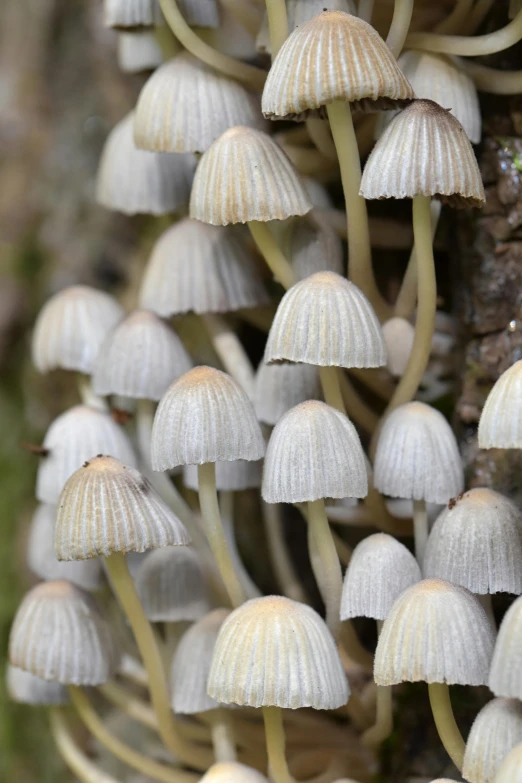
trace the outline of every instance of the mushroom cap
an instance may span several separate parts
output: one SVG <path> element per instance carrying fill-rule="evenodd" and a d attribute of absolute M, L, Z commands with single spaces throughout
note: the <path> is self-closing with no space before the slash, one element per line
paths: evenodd
<path fill-rule="evenodd" d="M 55 525 L 55 548 L 59 560 L 80 560 L 101 555 L 108 556 L 116 552 L 142 552 L 151 548 L 188 545 L 192 542 L 182 523 L 157 494 L 145 477 L 135 469 L 125 466 L 112 457 L 100 455 L 89 460 L 69 478 L 61 494 Z"/>
<path fill-rule="evenodd" d="M 333 638 L 325 623 L 315 611 L 308 606 L 280 596 L 269 596 L 250 600 L 235 610 L 225 619 L 217 639 L 207 686 L 208 694 L 217 701 L 255 707 L 276 706 L 293 709 L 304 707 L 319 709 L 334 709 L 346 703 L 349 695 L 349 688 Z"/>
<path fill-rule="evenodd" d="M 443 510 L 434 523 L 428 540 L 423 567 L 425 576 L 439 578 L 462 586 L 476 594 L 503 592 L 522 594 L 522 514 L 515 504 L 498 493 L 486 488 L 476 488 L 464 493 Z"/>
<path fill-rule="evenodd" d="M 455 208 L 479 207 L 484 204 L 485 198 L 481 175 L 471 144 L 464 128 L 450 112 L 433 101 L 417 99 L 393 119 L 376 144 L 366 163 L 361 182 L 360 194 L 367 199 L 396 198 L 413 198 L 418 195 L 435 197 Z"/>
<path fill-rule="evenodd" d="M 265 304 L 269 301 L 257 264 L 242 239 L 241 233 L 232 227 L 213 226 L 188 218 L 184 218 L 165 231 L 155 244 L 143 277 L 140 293 L 140 306 L 147 308 L 164 317 L 179 313 L 193 311 L 199 314 L 214 312 L 228 312 Z"/>
<path fill-rule="evenodd" d="M 224 461 L 216 463 L 216 487 L 218 491 L 224 491 L 233 492 L 242 491 L 251 488 L 257 488 L 261 486 L 262 468 L 262 461 L 235 460 L 233 461 Z M 186 487 L 198 492 L 198 466 L 193 464 L 184 465 L 183 472 L 183 482 Z"/>
<path fill-rule="evenodd" d="M 355 107 L 373 111 L 403 106 L 414 98 L 413 90 L 400 69 L 391 51 L 373 27 L 355 16 L 339 11 L 332 10 L 319 14 L 293 31 L 279 50 L 267 77 L 262 98 L 262 111 L 265 116 L 275 119 L 299 119 L 337 100 L 353 103 Z"/>
<path fill-rule="evenodd" d="M 129 31 L 123 31 L 118 34 L 118 65 L 121 71 L 128 73 L 138 73 L 155 69 L 162 64 L 163 59 L 160 47 L 155 34 L 149 31 L 141 31 L 137 32 Z"/>
<path fill-rule="evenodd" d="M 201 158 L 194 177 L 190 201 L 190 217 L 215 225 L 224 225 L 254 221 L 268 222 L 308 213 L 312 207 L 297 172 L 290 160 L 272 138 L 262 131 L 238 125 L 225 131 L 207 150 Z"/>
<path fill-rule="evenodd" d="M 392 375 L 397 378 L 402 376 L 407 366 L 413 345 L 415 333 L 415 328 L 409 321 L 401 317 L 393 317 L 382 324 L 382 331 L 387 353 L 387 368 Z"/>
<path fill-rule="evenodd" d="M 384 533 L 376 533 L 365 538 L 355 547 L 345 574 L 341 602 L 341 621 L 354 617 L 368 617 L 378 620 L 384 620 L 388 615 L 394 602 L 405 589 L 421 581 L 422 577 L 419 565 L 410 551 L 392 536 Z"/>
<path fill-rule="evenodd" d="M 522 743 L 515 746 L 508 754 L 502 762 L 493 783 L 522 783 Z"/>
<path fill-rule="evenodd" d="M 294 407 L 281 418 L 273 430 L 267 449 L 263 472 L 262 495 L 267 503 L 291 503 L 312 501 L 323 498 L 365 497 L 369 493 L 365 457 L 356 429 L 345 415 L 323 402 L 310 400 Z"/>
<path fill-rule="evenodd" d="M 269 334 L 265 352 L 265 362 L 271 362 L 283 360 L 325 366 L 358 367 L 377 367 L 385 364 L 386 354 L 381 328 L 371 305 L 364 295 L 354 284 L 337 274 L 326 271 L 314 274 L 291 287 L 282 298 L 275 315 Z"/>
<path fill-rule="evenodd" d="M 283 415 L 296 405 L 304 401 L 318 398 L 322 395 L 319 375 L 316 366 L 300 363 L 280 363 L 268 364 L 262 361 L 258 367 L 255 379 L 254 405 L 258 420 L 269 425 L 276 425 Z"/>
<path fill-rule="evenodd" d="M 169 385 L 192 367 L 191 359 L 175 331 L 155 314 L 146 310 L 136 310 L 119 323 L 106 338 L 97 357 L 93 379 L 94 391 L 100 395 L 118 394 L 126 397 L 158 401 L 166 391 Z"/>
<path fill-rule="evenodd" d="M 234 761 L 229 761 L 225 762 L 218 762 L 212 765 L 201 778 L 200 783 L 268 783 L 267 778 L 256 770 L 241 763 Z"/>
<path fill-rule="evenodd" d="M 103 11 L 105 26 L 120 29 L 124 29 L 148 28 L 165 24 L 160 6 L 159 0 L 104 0 Z"/>
<path fill-rule="evenodd" d="M 407 588 L 396 601 L 384 622 L 377 646 L 374 665 L 374 679 L 377 685 L 384 686 L 397 684 L 404 681 L 469 685 L 486 685 L 494 644 L 494 633 L 487 616 L 478 599 L 464 588 L 437 579 L 427 579 Z"/>
<path fill-rule="evenodd" d="M 342 240 L 329 223 L 326 217 L 316 211 L 312 211 L 305 220 L 289 219 L 288 227 L 282 242 L 283 251 L 290 261 L 297 281 L 301 281 L 317 272 L 328 271 L 342 275 L 344 265 Z"/>
<path fill-rule="evenodd" d="M 410 402 L 396 408 L 385 420 L 378 440 L 374 465 L 374 486 L 382 493 L 390 496 L 445 504 L 450 498 L 455 497 L 462 491 L 464 481 L 462 465 L 455 437 L 447 421 L 439 411 L 421 402 Z"/>
<path fill-rule="evenodd" d="M 177 0 L 177 4 L 186 21 L 189 26 L 194 27 L 214 29 L 219 28 L 220 24 L 220 19 L 222 11 L 218 4 L 217 0 Z"/>
<path fill-rule="evenodd" d="M 288 30 L 292 32 L 301 25 L 319 14 L 326 9 L 324 0 L 286 0 L 288 25 Z M 261 53 L 272 54 L 268 17 L 266 10 L 256 40 L 256 50 Z M 328 10 L 337 10 L 356 15 L 357 11 L 355 0 L 328 0 Z"/>
<path fill-rule="evenodd" d="M 467 740 L 463 764 L 463 776 L 474 783 L 489 783 L 494 781 L 498 769 L 504 758 L 517 744 L 522 742 L 522 706 L 518 700 L 512 699 L 495 698 L 487 704 L 478 714 L 473 724 Z"/>
<path fill-rule="evenodd" d="M 152 436 L 152 468 L 157 471 L 165 470 L 181 465 L 237 460 L 260 460 L 264 455 L 265 443 L 251 403 L 246 394 L 234 380 L 224 373 L 211 367 L 198 366 L 183 376 L 170 386 L 160 402 L 155 415 Z"/>
<path fill-rule="evenodd" d="M 68 693 L 66 688 L 59 683 L 47 681 L 17 667 L 8 664 L 6 668 L 6 690 L 11 700 L 23 704 L 38 706 L 62 705 L 68 702 Z"/>
<path fill-rule="evenodd" d="M 29 591 L 18 608 L 10 634 L 9 647 L 9 657 L 11 664 L 46 680 L 51 680 L 64 684 L 94 686 L 107 682 L 114 672 L 119 661 L 119 653 L 109 625 L 91 595 L 68 582 L 59 580 L 41 583 Z"/>
<path fill-rule="evenodd" d="M 479 447 L 483 449 L 492 448 L 522 448 L 522 417 L 520 401 L 522 400 L 522 360 L 518 360 L 498 378 L 487 398 L 479 421 L 478 434 Z"/>
<path fill-rule="evenodd" d="M 512 604 L 503 618 L 498 634 L 489 677 L 489 689 L 497 696 L 501 697 L 522 699 L 522 658 L 520 654 L 522 635 L 522 597 L 518 597 Z"/>
<path fill-rule="evenodd" d="M 110 454 L 124 463 L 133 467 L 138 463 L 130 440 L 123 429 L 115 422 L 109 413 L 84 405 L 77 405 L 57 417 L 52 423 L 47 431 L 42 445 L 48 452 L 47 456 L 42 457 L 38 465 L 36 489 L 36 498 L 42 502 L 56 505 L 66 481 L 82 464 L 94 454 L 102 453 Z"/>

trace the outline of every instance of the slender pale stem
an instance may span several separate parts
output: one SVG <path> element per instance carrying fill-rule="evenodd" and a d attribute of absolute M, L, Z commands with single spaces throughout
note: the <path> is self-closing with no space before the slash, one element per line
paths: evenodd
<path fill-rule="evenodd" d="M 392 686 L 377 686 L 376 697 L 376 717 L 375 724 L 364 733 L 361 739 L 363 744 L 367 746 L 376 746 L 389 737 L 393 730 L 392 691 Z M 378 619 L 377 626 L 378 636 L 380 636 L 383 622 Z"/>
<path fill-rule="evenodd" d="M 254 370 L 246 352 L 237 335 L 224 318 L 216 313 L 209 313 L 201 316 L 214 348 L 225 369 L 244 390 L 250 399 L 254 397 Z"/>
<path fill-rule="evenodd" d="M 211 734 L 215 758 L 216 762 L 236 761 L 237 757 L 235 741 L 234 742 L 233 724 L 227 709 L 223 708 L 219 708 L 208 713 L 211 720 Z"/>
<path fill-rule="evenodd" d="M 290 288 L 296 281 L 294 272 L 290 263 L 281 250 L 267 224 L 259 221 L 250 221 L 248 224 L 251 234 L 261 254 L 278 282 L 286 289 Z"/>
<path fill-rule="evenodd" d="M 319 366 L 319 374 L 324 397 L 327 404 L 346 415 L 346 409 L 341 389 L 339 375 L 340 371 L 337 366 Z"/>
<path fill-rule="evenodd" d="M 439 35 L 435 33 L 414 33 L 409 35 L 406 41 L 406 47 L 422 50 L 462 56 L 481 56 L 500 52 L 516 44 L 522 37 L 522 11 L 520 11 L 514 19 L 504 27 L 492 33 L 473 37 L 465 36 Z"/>
<path fill-rule="evenodd" d="M 386 42 L 395 57 L 399 56 L 403 48 L 409 29 L 413 12 L 414 0 L 395 0 L 393 16 Z"/>
<path fill-rule="evenodd" d="M 462 33 L 466 35 L 473 35 L 481 25 L 493 6 L 495 0 L 477 0 L 476 4 L 469 16 L 463 28 Z"/>
<path fill-rule="evenodd" d="M 158 730 L 158 723 L 156 715 L 150 705 L 132 694 L 121 686 L 114 682 L 109 682 L 97 688 L 109 702 L 117 707 L 134 720 L 156 731 Z"/>
<path fill-rule="evenodd" d="M 477 88 L 482 91 L 494 94 L 504 95 L 517 94 L 522 92 L 522 70 L 514 71 L 506 71 L 493 69 L 476 63 L 460 60 L 459 64 L 468 74 L 473 80 Z"/>
<path fill-rule="evenodd" d="M 465 743 L 460 732 L 455 720 L 451 704 L 448 685 L 439 683 L 428 683 L 429 696 L 432 712 L 437 730 L 442 743 L 448 754 L 460 772 L 462 769 L 465 747 Z"/>
<path fill-rule="evenodd" d="M 313 558 L 315 567 L 314 572 L 326 609 L 326 617 L 327 625 L 335 636 L 338 632 L 340 621 L 340 606 L 342 587 L 342 572 L 337 552 L 327 518 L 323 498 L 308 503 L 309 540 L 313 540 L 312 554 L 315 550 L 318 558 Z"/>
<path fill-rule="evenodd" d="M 427 510 L 425 500 L 413 500 L 414 539 L 415 547 L 415 555 L 422 572 L 423 567 L 424 555 L 429 534 Z"/>
<path fill-rule="evenodd" d="M 418 278 L 417 277 L 417 264 L 415 248 L 414 246 L 411 251 L 409 261 L 395 305 L 394 310 L 394 314 L 399 317 L 410 318 L 414 313 L 417 301 Z M 432 200 L 430 207 L 431 221 L 431 235 L 433 243 L 439 221 L 441 209 L 441 202 L 438 200 Z"/>
<path fill-rule="evenodd" d="M 262 511 L 271 564 L 273 568 L 276 581 L 283 595 L 300 602 L 306 603 L 306 595 L 290 556 L 283 531 L 283 521 L 280 504 L 268 504 L 262 501 Z"/>
<path fill-rule="evenodd" d="M 241 558 L 237 545 L 235 532 L 234 517 L 235 495 L 234 491 L 221 491 L 219 494 L 219 502 L 221 513 L 221 518 L 224 532 L 228 545 L 232 561 L 239 580 L 240 580 L 243 590 L 247 599 L 260 597 L 261 593 L 259 589 L 255 584 L 250 576 Z"/>
<path fill-rule="evenodd" d="M 108 407 L 104 399 L 95 394 L 93 390 L 90 376 L 78 373 L 77 378 L 78 391 L 82 404 L 91 407 L 99 409 L 97 410 L 107 411 Z"/>
<path fill-rule="evenodd" d="M 311 139 L 314 144 L 321 154 L 331 160 L 337 160 L 337 152 L 331 136 L 328 123 L 321 118 L 311 117 L 306 120 L 306 126 Z"/>
<path fill-rule="evenodd" d="M 374 431 L 378 423 L 379 417 L 366 403 L 356 390 L 345 372 L 339 368 L 338 373 L 340 388 L 344 405 L 349 417 L 363 429 L 370 434 Z"/>
<path fill-rule="evenodd" d="M 265 0 L 269 27 L 272 59 L 273 61 L 288 35 L 288 22 L 286 4 L 285 0 Z"/>
<path fill-rule="evenodd" d="M 358 17 L 367 22 L 371 23 L 372 16 L 374 4 L 374 0 L 359 0 L 358 9 Z"/>
<path fill-rule="evenodd" d="M 262 708 L 265 728 L 266 745 L 267 749 L 270 776 L 274 783 L 295 783 L 289 771 L 286 759 L 285 745 L 286 745 L 282 713 L 279 707 L 271 706 Z"/>
<path fill-rule="evenodd" d="M 78 745 L 70 728 L 63 708 L 53 707 L 49 713 L 51 732 L 56 746 L 62 758 L 69 768 L 82 783 L 120 783 L 117 779 L 105 772 L 86 756 Z"/>
<path fill-rule="evenodd" d="M 468 16 L 473 6 L 474 0 L 457 0 L 457 1 L 451 13 L 441 22 L 435 27 L 435 32 L 439 34 L 454 34 L 462 30 L 463 25 Z"/>

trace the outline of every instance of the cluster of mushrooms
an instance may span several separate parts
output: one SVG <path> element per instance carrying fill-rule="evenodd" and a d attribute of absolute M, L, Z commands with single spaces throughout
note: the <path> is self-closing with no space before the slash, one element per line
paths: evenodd
<path fill-rule="evenodd" d="M 371 782 L 379 773 L 380 748 L 394 730 L 394 685 L 425 681 L 436 728 L 449 757 L 447 768 L 471 783 L 522 782 L 522 597 L 513 601 L 497 630 L 490 597 L 498 592 L 522 596 L 522 513 L 511 500 L 488 488 L 466 490 L 457 442 L 447 419 L 430 403 L 439 397 L 454 345 L 437 306 L 433 239 L 442 206 L 474 209 L 484 204 L 484 189 L 472 145 L 480 140 L 481 122 L 476 89 L 507 93 L 521 90 L 520 72 L 503 74 L 469 61 L 470 56 L 502 51 L 522 38 L 521 3 L 511 3 L 512 21 L 492 34 L 475 35 L 493 0 L 394 0 L 246 0 L 104 0 L 104 23 L 119 30 L 119 63 L 128 71 L 150 71 L 132 113 L 120 120 L 107 139 L 98 174 L 97 199 L 104 207 L 124 213 L 175 216 L 153 246 L 128 313 L 107 293 L 80 284 L 57 292 L 41 310 L 33 334 L 33 364 L 44 374 L 59 367 L 77 374 L 80 403 L 54 420 L 43 441 L 28 549 L 29 568 L 42 580 L 26 595 L 14 618 L 9 645 L 8 687 L 13 700 L 50 707 L 51 733 L 64 760 L 81 783 L 195 782 L 218 783 Z M 411 199 L 414 248 L 395 302 L 384 298 L 375 281 L 371 249 L 377 239 L 365 203 L 372 199 Z M 479 422 L 479 447 L 509 449 L 522 447 L 522 362 L 517 362 L 493 386 Z M 488 686 L 494 696 L 479 713 L 466 742 L 452 713 L 448 686 Z M 252 572 L 248 537 L 256 527 L 265 540 L 274 595 L 262 595 Z M 264 357 L 256 371 L 236 327 L 245 322 L 266 338 Z M 353 619 L 376 620 L 376 650 L 361 644 Z M 306 531 L 308 558 L 296 557 L 287 536 L 289 524 Z M 345 210 L 333 206 L 328 185 L 341 181 Z M 311 607 L 310 580 L 317 584 L 326 618 Z M 361 533 L 353 552 L 343 536 L 343 524 Z M 87 749 L 78 732 L 78 718 L 95 742 Z"/>

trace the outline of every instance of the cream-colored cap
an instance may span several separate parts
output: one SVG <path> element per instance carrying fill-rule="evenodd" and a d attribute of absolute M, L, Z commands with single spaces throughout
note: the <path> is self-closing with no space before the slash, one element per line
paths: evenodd
<path fill-rule="evenodd" d="M 130 32 L 120 32 L 118 36 L 118 63 L 120 70 L 126 73 L 138 73 L 156 68 L 163 62 L 161 50 L 156 37 L 154 33 L 148 31 L 138 32 Z"/>
<path fill-rule="evenodd" d="M 346 416 L 330 406 L 320 401 L 306 401 L 294 407 L 281 418 L 273 430 L 267 449 L 263 474 L 262 495 L 267 503 L 290 503 L 311 501 L 324 498 L 366 497 L 368 490 L 368 484 L 365 457 L 356 429 Z"/>
<path fill-rule="evenodd" d="M 235 461 L 224 461 L 216 463 L 216 488 L 220 491 L 242 491 L 251 488 L 257 488 L 261 486 L 262 466 L 262 461 L 233 460 Z M 183 469 L 183 482 L 185 486 L 195 491 L 198 491 L 198 466 L 194 464 L 186 464 Z"/>
<path fill-rule="evenodd" d="M 319 374 L 315 366 L 302 363 L 281 363 L 267 364 L 263 360 L 256 371 L 254 404 L 258 420 L 269 425 L 275 425 L 286 412 L 301 402 L 318 398 L 322 396 Z"/>
<path fill-rule="evenodd" d="M 522 783 L 522 743 L 514 747 L 501 763 L 493 783 Z"/>
<path fill-rule="evenodd" d="M 116 552 L 142 552 L 151 548 L 186 545 L 191 543 L 190 537 L 180 521 L 157 494 L 145 477 L 136 470 L 125 466 L 111 457 L 100 455 L 89 460 L 69 478 L 61 494 L 55 526 L 55 546 L 58 560 L 81 560 L 100 555 L 109 556 Z"/>
<path fill-rule="evenodd" d="M 325 10 L 325 0 L 286 0 L 288 29 L 291 32 L 301 25 L 319 14 Z M 272 54 L 268 17 L 265 10 L 264 17 L 256 39 L 256 48 L 258 52 Z M 335 10 L 342 11 L 346 13 L 356 15 L 357 11 L 355 0 L 328 0 L 328 10 L 332 11 Z"/>
<path fill-rule="evenodd" d="M 265 443 L 251 403 L 246 394 L 230 376 L 211 367 L 199 366 L 187 373 L 170 386 L 160 402 L 155 415 L 152 436 L 152 468 L 157 471 L 168 470 L 179 465 L 196 464 L 243 459 L 248 460 L 260 460 L 264 455 Z"/>
<path fill-rule="evenodd" d="M 20 703 L 35 706 L 39 706 L 62 705 L 68 703 L 68 693 L 66 687 L 56 682 L 47 681 L 24 670 L 8 664 L 6 668 L 6 690 L 11 700 Z"/>
<path fill-rule="evenodd" d="M 480 448 L 522 448 L 522 360 L 518 360 L 500 376 L 489 393 L 480 418 L 478 430 L 478 440 Z"/>
<path fill-rule="evenodd" d="M 469 685 L 486 685 L 494 644 L 494 633 L 489 620 L 477 597 L 464 588 L 437 579 L 429 579 L 420 582 L 405 590 L 396 601 L 384 622 L 376 650 L 374 666 L 374 678 L 377 685 L 386 686 L 397 684 L 404 681 Z"/>
<path fill-rule="evenodd" d="M 374 467 L 374 481 L 376 489 L 389 496 L 446 504 L 450 498 L 455 497 L 462 491 L 464 481 L 462 465 L 455 437 L 447 421 L 439 411 L 421 402 L 409 402 L 395 409 L 385 420 L 377 444 Z"/>
<path fill-rule="evenodd" d="M 64 684 L 94 686 L 107 682 L 114 672 L 119 661 L 119 653 L 109 625 L 91 595 L 65 581 L 53 581 L 39 584 L 26 595 L 16 613 L 9 640 L 9 657 L 11 664 L 46 680 L 51 680 Z"/>
<path fill-rule="evenodd" d="M 504 758 L 517 744 L 522 742 L 522 705 L 517 699 L 510 699 L 496 698 L 489 702 L 478 714 L 473 724 L 467 740 L 462 772 L 465 779 L 477 783 L 493 783 L 498 769 Z"/>
<path fill-rule="evenodd" d="M 344 579 L 341 603 L 341 621 L 354 617 L 368 617 L 378 620 L 383 620 L 388 616 L 393 604 L 403 590 L 419 582 L 422 578 L 419 566 L 415 558 L 407 548 L 393 537 L 384 533 L 376 533 L 362 540 L 354 549 Z"/>
<path fill-rule="evenodd" d="M 409 321 L 401 317 L 393 317 L 382 324 L 382 331 L 387 353 L 387 368 L 392 375 L 398 378 L 402 376 L 407 366 L 413 345 L 415 333 L 415 329 Z"/>
<path fill-rule="evenodd" d="M 265 362 L 284 360 L 326 366 L 357 367 L 377 367 L 385 364 L 386 354 L 384 342 L 378 319 L 366 297 L 353 283 L 332 272 L 318 272 L 291 287 L 283 297 L 279 305 L 271 327 L 265 351 Z"/>
<path fill-rule="evenodd" d="M 501 623 L 495 647 L 489 678 L 489 688 L 496 696 L 508 698 L 516 698 L 522 701 L 522 657 L 520 653 L 522 642 L 522 596 L 515 600 L 506 613 Z"/>
<path fill-rule="evenodd" d="M 104 0 L 103 13 L 104 11 L 104 22 L 105 26 L 121 29 L 134 29 L 143 27 L 147 28 L 165 24 L 160 6 L 159 0 Z"/>
<path fill-rule="evenodd" d="M 202 777 L 199 783 L 268 783 L 268 779 L 258 771 L 241 763 L 233 761 L 227 762 L 219 762 L 212 765 Z"/>
<path fill-rule="evenodd" d="M 248 601 L 234 611 L 223 623 L 216 644 L 207 686 L 209 695 L 217 701 L 255 707 L 272 706 L 294 709 L 302 707 L 312 707 L 316 709 L 334 709 L 345 704 L 349 696 L 349 688 L 335 643 L 325 623 L 315 611 L 308 606 L 280 596 L 269 596 Z"/>
<path fill-rule="evenodd" d="M 265 132 L 242 126 L 229 129 L 213 143 L 201 158 L 194 179 L 190 201 L 190 217 L 215 225 L 261 221 L 281 220 L 296 215 L 303 215 L 310 211 L 311 205 L 296 170 L 290 160 L 276 143 Z"/>

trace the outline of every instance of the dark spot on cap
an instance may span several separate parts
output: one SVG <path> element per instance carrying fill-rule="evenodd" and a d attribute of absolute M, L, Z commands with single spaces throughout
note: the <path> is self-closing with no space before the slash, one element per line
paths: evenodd
<path fill-rule="evenodd" d="M 82 466 L 83 468 L 87 468 L 90 464 L 90 462 L 89 461 L 85 461 Z"/>
<path fill-rule="evenodd" d="M 448 509 L 450 510 L 454 508 L 457 503 L 457 499 L 455 498 L 451 498 L 448 503 Z"/>

